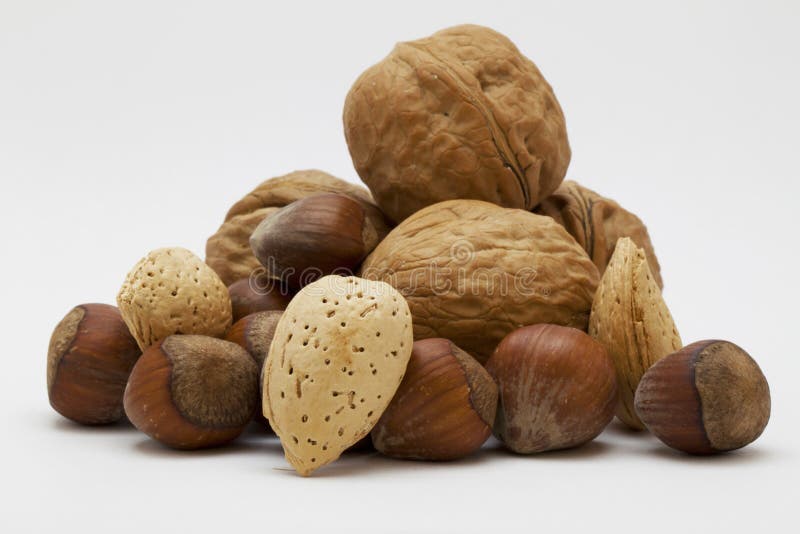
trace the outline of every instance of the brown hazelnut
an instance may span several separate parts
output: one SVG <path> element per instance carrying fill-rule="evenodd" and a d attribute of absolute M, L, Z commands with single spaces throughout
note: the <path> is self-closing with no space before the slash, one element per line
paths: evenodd
<path fill-rule="evenodd" d="M 693 343 L 655 363 L 643 376 L 636 391 L 635 402 L 636 413 L 650 431 L 668 446 L 692 454 L 709 454 L 733 450 L 746 446 L 760 436 L 769 421 L 771 403 L 768 383 L 757 363 L 741 348 L 727 341 L 707 340 Z"/>
<path fill-rule="evenodd" d="M 292 172 L 286 175 L 267 179 L 245 195 L 230 208 L 223 223 L 216 233 L 209 238 L 206 247 L 206 263 L 217 272 L 227 286 L 239 279 L 251 276 L 256 269 L 260 269 L 260 264 L 253 254 L 249 244 L 249 238 L 259 223 L 290 203 L 310 195 L 326 192 L 340 193 L 348 196 L 361 203 L 364 209 L 374 214 L 378 218 L 383 217 L 373 202 L 369 192 L 363 187 L 332 176 L 322 171 L 312 169 Z"/>
<path fill-rule="evenodd" d="M 251 314 L 238 321 L 230 328 L 225 337 L 226 340 L 235 343 L 245 349 L 254 359 L 260 372 L 269 351 L 277 324 L 284 311 L 272 310 Z"/>
<path fill-rule="evenodd" d="M 236 322 L 248 315 L 258 312 L 274 310 L 284 310 L 293 296 L 293 292 L 275 279 L 263 277 L 241 279 L 228 286 L 232 307 L 233 322 Z"/>
<path fill-rule="evenodd" d="M 132 423 L 140 430 L 159 442 L 176 449 L 195 449 L 222 445 L 238 437 L 252 418 L 258 403 L 258 370 L 253 358 L 241 347 L 233 343 L 210 337 L 194 335 L 172 335 L 145 351 L 132 371 L 124 395 L 125 412 Z"/>
<path fill-rule="evenodd" d="M 304 198 L 287 206 L 263 221 L 252 234 L 250 241 L 253 252 L 266 270 L 267 276 L 278 279 L 295 288 L 300 288 L 324 276 L 331 274 L 351 274 L 385 235 L 360 203 L 347 196 L 331 193 L 325 193 Z"/>
<path fill-rule="evenodd" d="M 415 342 L 405 376 L 392 400 L 371 433 L 374 446 L 380 452 L 391 457 L 427 460 L 452 460 L 464 457 L 479 449 L 491 434 L 497 406 L 497 387 L 490 375 L 475 359 L 448 340 L 440 338 L 432 338 Z"/>
<path fill-rule="evenodd" d="M 260 375 L 265 360 L 268 354 L 277 324 L 284 311 L 272 310 L 251 314 L 233 324 L 225 336 L 226 340 L 235 343 L 245 349 L 254 358 Z M 261 412 L 261 410 L 257 410 L 254 419 L 264 427 L 270 429 L 268 422 Z M 259 407 L 261 404 L 261 380 L 259 380 Z"/>
<path fill-rule="evenodd" d="M 487 364 L 487 369 L 497 382 L 500 394 L 494 432 L 514 452 L 526 454 L 573 447 L 583 444 L 595 438 L 613 418 L 617 402 L 616 368 L 602 345 L 580 330 L 555 325 L 543 324 L 523 327 L 509 334 L 499 345 Z"/>
<path fill-rule="evenodd" d="M 54 330 L 49 344 L 47 364 L 47 385 L 50 404 L 61 415 L 79 423 L 90 425 L 114 423 L 123 417 L 123 394 L 129 374 L 141 352 L 116 307 L 104 304 L 84 304 L 75 307 L 64 317 Z"/>

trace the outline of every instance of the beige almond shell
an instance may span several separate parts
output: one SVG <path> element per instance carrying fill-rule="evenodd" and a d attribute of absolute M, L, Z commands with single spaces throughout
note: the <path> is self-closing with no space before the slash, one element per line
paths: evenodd
<path fill-rule="evenodd" d="M 403 296 L 386 283 L 332 275 L 304 287 L 290 303 L 277 326 L 263 372 L 263 413 L 280 439 L 288 462 L 304 477 L 337 459 L 344 451 L 367 435 L 383 413 L 403 378 L 413 345 L 411 318 L 408 306 Z"/>
<path fill-rule="evenodd" d="M 592 302 L 599 280 L 598 270 L 586 253 L 565 230 L 552 219 L 523 210 L 503 208 L 491 203 L 474 200 L 451 200 L 424 208 L 405 220 L 388 235 L 362 264 L 361 277 L 389 282 L 406 297 L 412 312 L 415 340 L 437 337 L 447 338 L 484 364 L 499 342 L 509 333 L 522 326 L 540 323 L 551 323 L 586 330 Z"/>
<path fill-rule="evenodd" d="M 264 181 L 230 208 L 223 223 L 217 232 L 208 239 L 206 247 L 206 261 L 219 275 L 227 285 L 258 272 L 262 267 L 250 249 L 249 239 L 254 230 L 264 219 L 285 206 L 308 196 L 320 193 L 337 193 L 345 195 L 355 200 L 364 207 L 366 215 L 383 235 L 388 231 L 388 224 L 383 215 L 373 202 L 369 192 L 363 187 L 346 181 L 319 170 L 300 170 Z"/>
<path fill-rule="evenodd" d="M 196 334 L 218 337 L 224 334 L 232 320 L 231 302 L 227 288 L 217 274 L 197 256 L 183 248 L 162 248 L 151 252 L 137 263 L 128 274 L 117 296 L 118 306 L 125 322 L 142 350 L 173 334 Z"/>
<path fill-rule="evenodd" d="M 388 56 L 361 74 L 347 95 L 343 115 L 346 140 L 356 170 L 371 191 L 377 203 L 392 220 L 399 222 L 420 209 L 441 201 L 460 198 L 478 199 L 513 208 L 531 209 L 555 190 L 564 178 L 571 155 L 563 113 L 551 87 L 536 66 L 505 36 L 488 28 L 474 25 L 463 25 L 445 29 L 426 38 L 397 44 Z"/>
<path fill-rule="evenodd" d="M 565 228 L 587 252 L 597 266 L 602 276 L 614 251 L 617 241 L 621 237 L 630 237 L 636 245 L 645 250 L 651 272 L 659 287 L 663 288 L 660 267 L 646 227 L 636 215 L 626 210 L 613 200 L 606 198 L 574 181 L 570 180 L 564 182 L 553 194 L 542 202 L 534 211 L 539 214 L 550 216 Z"/>
<path fill-rule="evenodd" d="M 616 369 L 620 401 L 616 416 L 627 425 L 635 429 L 643 429 L 644 425 L 636 414 L 634 407 L 634 397 L 636 389 L 644 373 L 657 361 L 681 348 L 682 342 L 672 317 L 648 265 L 646 253 L 629 238 L 623 237 L 618 240 L 615 251 L 600 282 L 592 308 L 589 326 L 589 334 L 605 346 L 613 360 Z"/>

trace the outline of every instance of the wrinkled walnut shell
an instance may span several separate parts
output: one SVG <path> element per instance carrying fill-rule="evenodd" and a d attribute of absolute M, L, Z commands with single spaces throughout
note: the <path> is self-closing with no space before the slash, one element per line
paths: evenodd
<path fill-rule="evenodd" d="M 659 287 L 664 288 L 659 266 L 646 226 L 637 216 L 621 207 L 618 203 L 570 180 L 563 183 L 554 194 L 543 201 L 534 211 L 539 214 L 550 216 L 565 228 L 588 253 L 602 274 L 605 270 L 613 254 L 617 241 L 621 237 L 629 237 L 639 247 L 645 250 L 651 272 Z"/>
<path fill-rule="evenodd" d="M 318 170 L 302 170 L 266 180 L 231 207 L 218 231 L 208 239 L 206 247 L 206 263 L 216 271 L 225 284 L 229 285 L 240 279 L 249 277 L 255 272 L 260 272 L 261 266 L 253 254 L 249 242 L 250 236 L 258 225 L 266 218 L 285 206 L 308 196 L 326 192 L 343 194 L 359 202 L 377 220 L 384 220 L 382 214 L 374 204 L 368 191 L 362 187 L 345 181 Z"/>
<path fill-rule="evenodd" d="M 507 334 L 523 325 L 549 323 L 586 329 L 593 297 L 599 281 L 598 270 L 584 251 L 566 231 L 552 219 L 522 210 L 508 209 L 477 200 L 453 200 L 430 206 L 412 215 L 392 231 L 363 263 L 361 274 L 365 278 L 385 281 L 396 288 L 406 297 L 412 313 L 415 339 L 442 337 L 448 339 L 484 363 L 498 344 Z"/>
<path fill-rule="evenodd" d="M 550 86 L 535 65 L 506 37 L 486 27 L 464 25 L 443 30 L 427 38 L 398 44 L 386 58 L 363 73 L 350 90 L 345 103 L 343 119 L 347 143 L 357 172 L 370 189 L 377 203 L 388 217 L 398 222 L 424 207 L 444 200 L 465 198 L 489 201 L 507 207 L 531 209 L 555 190 L 564 178 L 571 156 L 563 113 Z"/>

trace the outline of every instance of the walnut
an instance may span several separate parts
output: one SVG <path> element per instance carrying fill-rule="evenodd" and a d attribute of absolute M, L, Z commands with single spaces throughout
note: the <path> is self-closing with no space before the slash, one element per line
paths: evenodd
<path fill-rule="evenodd" d="M 409 217 L 393 230 L 362 264 L 361 277 L 389 282 L 407 298 L 412 314 L 415 339 L 442 337 L 450 340 L 484 363 L 504 336 L 521 326 L 539 323 L 550 323 L 586 329 L 593 298 L 599 282 L 599 272 L 586 253 L 565 230 L 552 219 L 522 210 L 502 208 L 490 203 L 473 200 L 452 200 L 429 206 Z"/>
<path fill-rule="evenodd" d="M 535 209 L 536 213 L 552 217 L 567 230 L 588 253 L 602 274 L 605 270 L 613 254 L 618 239 L 622 237 L 630 237 L 634 243 L 645 251 L 651 272 L 659 287 L 664 288 L 659 265 L 646 226 L 637 216 L 621 207 L 618 203 L 570 180 L 563 183 L 554 194 L 547 198 Z"/>
<path fill-rule="evenodd" d="M 555 190 L 564 178 L 571 154 L 562 110 L 551 88 L 534 63 L 524 56 L 508 38 L 490 29 L 471 24 L 446 29 L 424 39 L 397 44 L 389 56 L 363 73 L 350 90 L 344 106 L 344 125 L 347 142 L 357 172 L 370 189 L 378 205 L 393 220 L 400 221 L 422 208 L 439 201 L 462 198 L 484 200 L 508 207 L 531 209 Z"/>
<path fill-rule="evenodd" d="M 208 239 L 206 247 L 206 263 L 216 271 L 225 284 L 229 285 L 240 279 L 249 277 L 262 267 L 251 251 L 249 240 L 254 230 L 264 219 L 290 203 L 314 194 L 328 192 L 343 194 L 357 201 L 372 215 L 372 219 L 387 224 L 383 216 L 374 204 L 368 191 L 363 187 L 350 183 L 318 170 L 301 170 L 282 176 L 266 180 L 231 207 L 218 231 Z"/>

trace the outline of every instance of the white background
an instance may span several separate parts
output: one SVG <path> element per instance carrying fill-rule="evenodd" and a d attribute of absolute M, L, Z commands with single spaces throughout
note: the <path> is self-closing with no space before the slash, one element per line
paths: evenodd
<path fill-rule="evenodd" d="M 303 3 L 227 2 L 0 1 L 0 214 L 2 247 L 0 412 L 3 429 L 0 445 L 3 532 L 408 532 L 701 531 L 712 532 L 797 531 L 798 433 L 798 192 L 800 10 L 796 2 L 669 2 L 664 6 L 643 3 L 479 2 Z M 482 23 L 504 32 L 543 69 L 565 111 L 573 154 L 569 176 L 620 202 L 646 220 L 663 269 L 666 297 L 685 342 L 711 337 L 732 339 L 752 353 L 772 383 L 773 417 L 763 437 L 748 449 L 721 457 L 696 459 L 673 453 L 645 434 L 631 434 L 614 424 L 594 443 L 579 450 L 528 457 L 510 456 L 494 445 L 468 461 L 439 465 L 393 461 L 373 455 L 353 455 L 305 480 L 288 471 L 277 443 L 253 431 L 235 447 L 211 452 L 179 453 L 166 450 L 127 426 L 85 430 L 63 420 L 47 406 L 44 358 L 51 329 L 75 303 L 112 302 L 128 269 L 150 249 L 181 244 L 203 255 L 206 238 L 217 229 L 229 205 L 264 178 L 311 166 L 356 181 L 342 133 L 341 114 L 345 93 L 361 71 L 387 54 L 395 41 L 413 39 L 461 22 Z"/>

